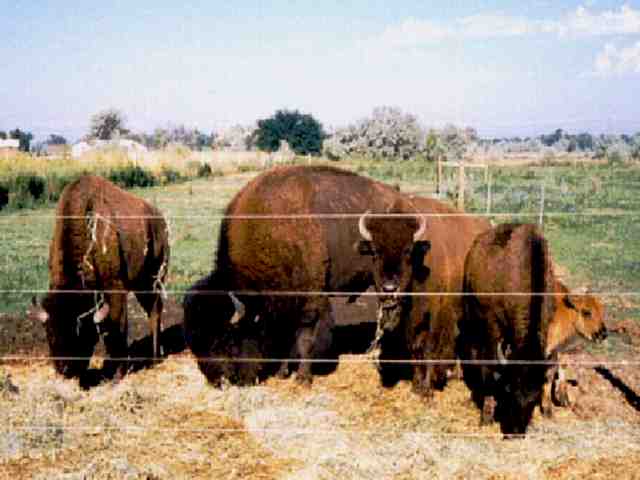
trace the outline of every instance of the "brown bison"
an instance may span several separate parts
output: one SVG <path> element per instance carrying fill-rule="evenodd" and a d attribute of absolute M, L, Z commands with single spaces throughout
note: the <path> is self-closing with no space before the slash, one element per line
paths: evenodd
<path fill-rule="evenodd" d="M 127 357 L 127 292 L 133 290 L 140 304 L 148 314 L 153 338 L 153 355 L 158 356 L 160 352 L 159 337 L 163 304 L 162 286 L 166 276 L 169 259 L 168 227 L 159 211 L 141 199 L 122 190 L 105 179 L 95 176 L 84 176 L 67 186 L 63 191 L 56 210 L 57 217 L 49 253 L 49 291 L 40 305 L 34 305 L 30 314 L 44 323 L 50 349 L 56 370 L 66 377 L 82 377 L 87 368 L 100 334 L 104 334 L 104 342 L 108 355 L 113 358 Z M 104 375 L 121 377 L 126 372 L 126 362 L 106 361 L 103 369 Z"/>
<path fill-rule="evenodd" d="M 465 380 L 472 391 L 473 397 L 482 412 L 481 424 L 492 422 L 494 413 L 505 434 L 524 435 L 531 419 L 534 407 L 540 402 L 547 371 L 547 342 L 549 327 L 555 315 L 554 280 L 552 263 L 547 242 L 534 225 L 502 224 L 478 236 L 466 258 L 464 278 L 464 296 L 465 315 L 461 327 L 460 339 L 463 346 L 463 360 L 495 362 L 478 365 L 465 363 L 463 368 Z"/>
<path fill-rule="evenodd" d="M 412 378 L 414 391 L 427 396 L 436 388 L 443 388 L 447 379 L 447 372 L 456 356 L 457 325 L 463 314 L 461 295 L 465 256 L 476 236 L 491 227 L 486 219 L 460 215 L 457 210 L 437 200 L 417 197 L 402 197 L 384 209 L 372 210 L 380 216 L 369 214 L 361 216 L 359 227 L 361 235 L 360 254 L 373 256 L 375 286 L 379 293 L 379 369 L 383 386 L 393 386 L 401 379 Z M 385 362 L 392 359 L 427 360 L 424 364 L 411 365 Z M 428 362 L 439 359 L 450 362 L 441 364 Z"/>
<path fill-rule="evenodd" d="M 332 350 L 331 328 L 334 322 L 328 292 L 362 292 L 372 284 L 372 257 L 354 257 L 353 250 L 359 241 L 358 218 L 367 208 L 381 208 L 401 195 L 391 187 L 353 173 L 334 168 L 296 166 L 271 169 L 252 180 L 230 202 L 221 225 L 215 272 L 196 284 L 184 302 L 187 337 L 196 355 L 219 358 L 217 362 L 203 360 L 202 364 L 218 363 L 227 365 L 209 366 L 204 372 L 212 383 L 217 384 L 224 375 L 239 383 L 250 384 L 279 370 L 285 375 L 290 365 L 277 365 L 267 362 L 232 361 L 232 357 L 282 358 L 307 359 L 336 355 Z M 304 383 L 311 382 L 313 371 L 309 362 L 296 361 L 297 380 Z M 210 293 L 196 293 L 201 286 Z M 210 290 L 217 290 L 222 295 L 215 295 Z"/>
<path fill-rule="evenodd" d="M 594 295 L 584 294 L 572 294 L 562 282 L 557 279 L 555 283 L 556 303 L 556 310 L 555 315 L 549 326 L 546 350 L 547 357 L 557 362 L 559 353 L 578 336 L 594 342 L 600 342 L 607 338 L 607 329 L 605 323 L 606 314 L 602 304 Z M 569 407 L 570 401 L 563 369 L 560 364 L 555 364 L 547 371 L 547 381 L 544 388 L 541 406 L 542 413 L 547 416 L 552 416 L 552 397 L 558 404 Z"/>

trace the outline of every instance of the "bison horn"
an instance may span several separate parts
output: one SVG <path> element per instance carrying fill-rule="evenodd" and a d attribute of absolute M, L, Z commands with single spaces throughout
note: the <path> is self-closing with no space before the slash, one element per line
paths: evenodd
<path fill-rule="evenodd" d="M 229 292 L 228 294 L 233 304 L 235 311 L 232 317 L 230 322 L 232 325 L 236 324 L 244 317 L 246 309 L 243 303 L 239 301 L 237 297 L 232 293 L 234 292 Z"/>
<path fill-rule="evenodd" d="M 507 363 L 507 359 L 505 357 L 505 355 L 502 348 L 502 343 L 501 341 L 498 345 L 497 351 L 497 355 L 499 363 L 499 364 L 504 365 L 508 364 Z"/>
<path fill-rule="evenodd" d="M 364 239 L 368 241 L 372 241 L 372 236 L 370 232 L 367 228 L 366 225 L 366 217 L 370 212 L 370 210 L 368 210 L 360 217 L 358 227 L 359 227 L 359 231 L 361 235 Z"/>
<path fill-rule="evenodd" d="M 418 241 L 426 231 L 426 223 L 427 225 L 426 218 L 422 215 L 417 216 L 417 217 L 419 224 L 418 228 L 414 234 L 413 239 L 414 242 Z"/>
<path fill-rule="evenodd" d="M 106 303 L 95 312 L 93 317 L 94 323 L 99 324 L 108 316 L 110 309 L 109 305 L 110 304 Z"/>
<path fill-rule="evenodd" d="M 36 320 L 44 324 L 48 321 L 49 317 L 48 313 L 37 302 L 35 295 L 32 299 L 32 305 L 27 311 L 27 317 L 33 320 Z"/>

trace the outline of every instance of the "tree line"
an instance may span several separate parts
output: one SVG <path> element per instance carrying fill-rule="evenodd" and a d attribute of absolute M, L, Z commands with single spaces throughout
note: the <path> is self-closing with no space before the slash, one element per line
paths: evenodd
<path fill-rule="evenodd" d="M 117 109 L 106 109 L 91 116 L 89 130 L 82 140 L 115 140 L 124 138 L 136 141 L 151 149 L 163 149 L 172 144 L 183 145 L 193 150 L 215 149 L 277 151 L 284 140 L 297 155 L 322 154 L 335 161 L 352 155 L 393 160 L 421 157 L 431 160 L 438 158 L 453 160 L 480 155 L 498 156 L 515 153 L 531 153 L 545 155 L 578 152 L 590 154 L 597 158 L 640 159 L 640 132 L 630 135 L 594 135 L 587 132 L 572 134 L 559 128 L 550 133 L 529 137 L 480 138 L 474 128 L 449 125 L 439 129 L 427 129 L 412 115 L 394 107 L 376 107 L 369 116 L 344 127 L 327 131 L 320 122 L 311 115 L 297 110 L 278 110 L 270 117 L 258 120 L 253 126 L 237 125 L 220 132 L 207 132 L 181 125 L 157 128 L 150 132 L 133 132 L 128 127 L 125 115 Z M 20 140 L 20 150 L 30 151 L 33 134 L 17 128 L 7 133 L 0 131 L 0 138 L 14 138 Z M 46 145 L 66 144 L 67 140 L 61 135 L 53 134 L 32 149 L 38 151 Z"/>

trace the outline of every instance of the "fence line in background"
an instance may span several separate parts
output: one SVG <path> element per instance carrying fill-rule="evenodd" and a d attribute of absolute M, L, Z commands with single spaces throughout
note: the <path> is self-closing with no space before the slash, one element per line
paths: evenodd
<path fill-rule="evenodd" d="M 204 215 L 128 216 L 111 216 L 103 218 L 111 220 L 157 219 L 208 219 L 265 220 L 326 219 L 359 219 L 363 213 L 339 213 L 327 214 L 315 213 L 313 214 L 255 214 L 233 215 L 218 214 Z M 371 213 L 366 216 L 372 218 L 413 218 L 417 215 L 439 218 L 458 217 L 506 217 L 523 216 L 538 217 L 540 212 L 500 212 L 490 213 L 482 212 L 472 213 L 466 212 L 444 213 L 417 212 L 400 214 L 386 213 Z M 630 216 L 640 216 L 640 211 L 616 211 L 598 212 L 545 212 L 544 217 L 566 217 L 589 216 L 603 217 Z M 39 219 L 50 220 L 65 219 L 86 220 L 86 216 L 27 215 L 19 215 L 11 217 L 0 217 L 0 222 L 6 223 L 15 222 L 19 220 L 30 220 Z"/>

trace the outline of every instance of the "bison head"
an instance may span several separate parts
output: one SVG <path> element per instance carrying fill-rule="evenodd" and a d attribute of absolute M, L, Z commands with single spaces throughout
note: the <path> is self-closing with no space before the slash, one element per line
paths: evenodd
<path fill-rule="evenodd" d="M 393 330 L 398 326 L 401 316 L 399 305 L 409 298 L 403 294 L 412 290 L 413 279 L 424 280 L 427 273 L 423 258 L 430 247 L 429 241 L 422 239 L 427 227 L 426 218 L 413 212 L 408 215 L 406 205 L 395 204 L 383 215 L 371 215 L 368 211 L 359 218 L 359 231 L 362 238 L 358 245 L 360 255 L 369 255 L 373 257 L 373 275 L 375 287 L 379 294 L 379 324 L 382 329 L 388 331 Z"/>
<path fill-rule="evenodd" d="M 98 332 L 92 315 L 82 315 L 91 311 L 95 304 L 93 294 L 56 292 L 50 293 L 45 297 L 40 305 L 33 299 L 29 317 L 42 323 L 45 328 L 51 357 L 53 357 L 53 363 L 57 372 L 67 378 L 79 377 L 87 368 L 95 346 L 98 340 Z M 103 310 L 99 313 L 108 313 Z"/>
<path fill-rule="evenodd" d="M 562 299 L 565 306 L 573 312 L 576 331 L 588 340 L 599 342 L 607 339 L 607 329 L 605 324 L 606 312 L 601 302 L 594 296 L 584 292 L 581 294 L 566 294 Z"/>
<path fill-rule="evenodd" d="M 534 410 L 541 400 L 543 386 L 546 380 L 547 366 L 539 364 L 515 364 L 509 365 L 508 358 L 512 355 L 509 345 L 505 354 L 501 344 L 497 349 L 499 363 L 501 367 L 500 374 L 496 375 L 498 388 L 497 396 L 498 404 L 497 417 L 500 423 L 502 433 L 509 436 L 507 438 L 516 438 L 524 436 L 533 415 Z M 521 361 L 540 357 L 541 352 L 531 349 L 525 349 L 518 357 Z"/>

